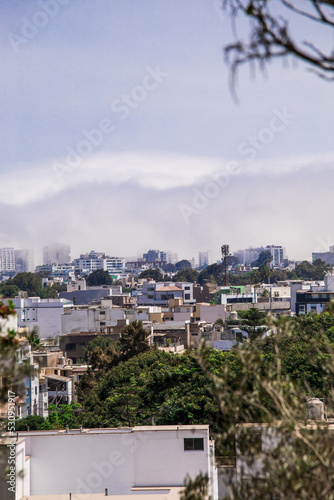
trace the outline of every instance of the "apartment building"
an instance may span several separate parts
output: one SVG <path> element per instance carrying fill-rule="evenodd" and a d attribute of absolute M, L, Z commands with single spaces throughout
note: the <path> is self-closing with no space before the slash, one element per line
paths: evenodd
<path fill-rule="evenodd" d="M 0 272 L 15 272 L 15 252 L 14 248 L 0 248 Z"/>
<path fill-rule="evenodd" d="M 181 282 L 171 283 L 173 282 L 159 282 L 149 281 L 143 283 L 142 290 L 137 293 L 137 305 L 154 305 L 167 307 L 170 299 L 182 299 L 183 304 L 194 304 L 195 302 L 193 295 L 193 283 Z"/>
<path fill-rule="evenodd" d="M 72 307 L 73 303 L 65 299 L 42 299 L 38 297 L 32 297 L 28 298 L 15 298 L 13 301 L 18 317 L 18 327 L 27 327 L 30 331 L 37 326 L 41 338 L 56 337 L 61 334 L 61 316 L 64 311 Z"/>

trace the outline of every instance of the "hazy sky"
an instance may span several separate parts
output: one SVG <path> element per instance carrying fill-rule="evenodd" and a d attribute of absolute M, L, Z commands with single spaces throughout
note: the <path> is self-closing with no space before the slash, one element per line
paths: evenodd
<path fill-rule="evenodd" d="M 238 88 L 239 104 L 234 103 L 228 84 L 229 71 L 224 62 L 223 46 L 233 40 L 229 18 L 219 10 L 219 0 L 24 0 L 2 0 L 0 5 L 1 131 L 0 198 L 0 246 L 37 249 L 52 241 L 70 243 L 73 257 L 91 249 L 121 256 L 138 255 L 152 247 L 177 252 L 180 258 L 197 257 L 197 251 L 210 249 L 214 258 L 219 258 L 220 244 L 229 243 L 232 251 L 250 246 L 277 244 L 285 245 L 290 258 L 310 260 L 312 251 L 326 251 L 329 244 L 334 244 L 334 231 L 332 227 L 334 83 L 325 82 L 292 61 L 271 64 L 266 78 L 259 72 L 253 79 L 248 68 L 240 72 Z M 327 34 L 327 41 L 333 44 L 333 35 Z"/>

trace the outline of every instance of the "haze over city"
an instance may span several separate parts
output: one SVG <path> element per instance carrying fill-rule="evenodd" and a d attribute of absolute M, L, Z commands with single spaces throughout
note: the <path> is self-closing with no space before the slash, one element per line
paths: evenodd
<path fill-rule="evenodd" d="M 332 84 L 318 78 L 300 65 L 276 63 L 269 66 L 266 78 L 259 71 L 252 79 L 248 67 L 240 72 L 237 86 L 238 104 L 234 101 L 229 84 L 229 71 L 223 60 L 223 46 L 233 39 L 230 23 L 215 1 L 99 1 L 97 6 L 91 2 L 59 4 L 58 12 L 40 19 L 40 27 L 32 29 L 31 24 L 41 10 L 38 2 L 3 2 L 0 7 L 1 51 L 1 84 L 0 247 L 34 248 L 38 262 L 38 249 L 54 240 L 70 244 L 73 256 L 94 249 L 114 255 L 139 255 L 148 248 L 165 248 L 178 253 L 179 257 L 190 258 L 200 250 L 212 250 L 214 259 L 219 258 L 220 244 L 228 243 L 233 251 L 250 246 L 276 244 L 286 246 L 289 258 L 310 260 L 313 251 L 327 251 L 334 239 L 329 219 L 333 186 L 333 161 L 331 127 L 334 104 L 331 95 Z"/>

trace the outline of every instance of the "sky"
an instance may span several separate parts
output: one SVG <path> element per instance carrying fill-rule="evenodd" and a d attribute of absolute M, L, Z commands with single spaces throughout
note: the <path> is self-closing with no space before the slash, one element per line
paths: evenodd
<path fill-rule="evenodd" d="M 233 97 L 229 83 L 230 72 L 224 61 L 223 47 L 234 40 L 229 16 L 220 10 L 220 0 L 37 0 L 1 0 L 0 8 L 0 247 L 34 248 L 36 264 L 41 263 L 41 247 L 54 241 L 70 244 L 72 257 L 93 249 L 114 256 L 140 256 L 150 248 L 176 252 L 179 258 L 197 258 L 199 251 L 210 250 L 213 260 L 219 259 L 221 244 L 229 244 L 232 252 L 242 248 L 272 244 L 285 246 L 290 259 L 310 259 L 313 251 L 326 251 L 334 242 L 334 230 L 332 225 L 334 84 L 321 79 L 291 59 L 270 64 L 266 74 L 257 71 L 254 77 L 247 66 L 240 71 L 237 86 L 238 103 Z M 333 44 L 333 34 L 306 30 L 319 42 Z M 241 22 L 238 33 L 247 34 L 247 26 Z M 297 33 L 305 33 L 305 27 L 296 24 Z"/>

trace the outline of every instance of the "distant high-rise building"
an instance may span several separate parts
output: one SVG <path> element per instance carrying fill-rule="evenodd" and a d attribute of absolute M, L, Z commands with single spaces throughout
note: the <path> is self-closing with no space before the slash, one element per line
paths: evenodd
<path fill-rule="evenodd" d="M 0 248 L 0 271 L 14 271 L 15 273 L 15 252 L 14 248 Z"/>
<path fill-rule="evenodd" d="M 313 262 L 318 259 L 319 259 L 330 265 L 334 265 L 334 247 L 333 245 L 329 247 L 329 252 L 316 252 L 312 253 L 312 262 Z"/>
<path fill-rule="evenodd" d="M 266 249 L 262 246 L 260 247 L 254 247 L 256 248 L 250 247 L 244 250 L 245 253 L 243 254 L 245 255 L 244 260 L 245 260 L 244 264 L 251 264 L 258 259 L 260 255 Z"/>
<path fill-rule="evenodd" d="M 146 262 L 154 262 L 156 261 L 167 262 L 167 253 L 159 250 L 149 250 L 147 253 L 143 254 L 143 257 Z"/>
<path fill-rule="evenodd" d="M 68 245 L 57 243 L 53 243 L 48 245 L 43 248 L 43 265 L 52 264 L 65 264 L 70 262 L 70 246 Z"/>
<path fill-rule="evenodd" d="M 272 264 L 275 266 L 281 266 L 286 258 L 286 250 L 284 247 L 276 245 L 267 245 L 265 250 L 270 251 L 272 256 Z"/>
<path fill-rule="evenodd" d="M 210 252 L 208 251 L 202 251 L 204 252 L 199 252 L 199 268 L 203 268 L 207 267 L 210 263 Z"/>
<path fill-rule="evenodd" d="M 169 251 L 168 250 L 166 257 L 167 255 L 167 263 L 171 264 L 175 264 L 178 260 L 178 256 L 177 253 L 173 253 Z"/>
<path fill-rule="evenodd" d="M 110 257 L 103 253 L 96 252 L 92 250 L 90 253 L 80 255 L 80 258 L 74 260 L 75 269 L 81 273 L 79 274 L 89 274 L 94 271 L 98 269 L 102 269 L 109 272 L 112 275 L 122 273 L 125 266 L 125 259 L 121 257 Z"/>
<path fill-rule="evenodd" d="M 17 273 L 24 272 L 34 272 L 35 269 L 34 264 L 34 256 L 32 251 L 27 249 L 23 249 L 21 250 L 15 250 L 15 270 Z"/>
<path fill-rule="evenodd" d="M 236 251 L 233 255 L 238 258 L 241 264 L 251 264 L 257 260 L 262 252 L 266 251 L 270 251 L 272 258 L 272 264 L 275 266 L 281 266 L 286 258 L 286 251 L 284 247 L 276 245 L 267 245 L 266 247 L 260 246 L 262 247 L 250 247 L 246 249 Z"/>

